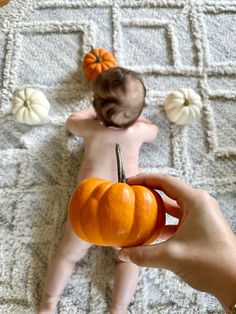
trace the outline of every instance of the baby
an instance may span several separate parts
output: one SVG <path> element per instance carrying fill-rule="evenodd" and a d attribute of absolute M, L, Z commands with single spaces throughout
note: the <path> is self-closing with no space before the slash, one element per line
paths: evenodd
<path fill-rule="evenodd" d="M 93 86 L 94 94 L 93 107 L 75 112 L 66 120 L 66 129 L 76 136 L 82 136 L 85 144 L 84 155 L 83 161 L 78 176 L 78 184 L 84 179 L 90 177 L 99 177 L 113 182 L 117 182 L 117 167 L 115 153 L 115 144 L 118 143 L 122 146 L 122 151 L 125 173 L 127 177 L 135 175 L 139 172 L 138 169 L 139 151 L 141 146 L 144 142 L 151 142 L 156 138 L 158 130 L 156 126 L 150 120 L 146 119 L 140 115 L 145 104 L 146 89 L 141 79 L 137 73 L 123 68 L 118 67 L 106 71 L 100 74 L 95 81 Z M 44 290 L 44 294 L 39 313 L 52 313 L 55 309 L 58 301 L 75 267 L 75 264 L 84 257 L 91 245 L 78 237 L 73 231 L 68 221 L 65 227 L 64 235 L 60 243 L 57 251 L 49 267 L 48 273 Z M 128 313 L 128 306 L 133 297 L 137 286 L 139 270 L 137 266 L 131 263 L 126 263 L 119 261 L 116 268 L 112 298 L 111 314 Z"/>

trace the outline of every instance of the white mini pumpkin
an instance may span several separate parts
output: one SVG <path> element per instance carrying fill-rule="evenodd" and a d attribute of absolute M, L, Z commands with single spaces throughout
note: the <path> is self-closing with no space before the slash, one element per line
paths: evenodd
<path fill-rule="evenodd" d="M 174 122 L 180 125 L 190 123 L 197 119 L 201 115 L 202 105 L 201 97 L 193 89 L 181 88 L 181 89 L 174 91 L 167 95 L 164 103 L 164 107 L 167 115 L 170 121 Z"/>
<path fill-rule="evenodd" d="M 16 118 L 19 122 L 24 123 L 31 125 L 38 124 L 40 123 L 48 117 L 50 108 L 50 104 L 47 99 L 43 92 L 32 88 L 26 88 L 16 92 L 14 96 L 13 102 L 13 106 L 12 111 Z"/>

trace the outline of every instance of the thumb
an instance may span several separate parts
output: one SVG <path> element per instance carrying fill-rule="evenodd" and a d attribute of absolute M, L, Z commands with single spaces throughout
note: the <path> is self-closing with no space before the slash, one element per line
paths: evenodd
<path fill-rule="evenodd" d="M 150 267 L 163 268 L 168 269 L 173 271 L 176 267 L 176 262 L 179 254 L 179 250 L 171 241 L 167 241 L 159 244 L 145 246 L 141 246 L 130 248 L 124 248 L 119 251 L 119 259 L 125 262 L 132 262 L 139 266 Z"/>

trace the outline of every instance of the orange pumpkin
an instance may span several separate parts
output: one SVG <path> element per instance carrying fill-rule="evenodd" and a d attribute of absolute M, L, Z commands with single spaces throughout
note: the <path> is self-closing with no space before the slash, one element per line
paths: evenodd
<path fill-rule="evenodd" d="M 1 7 L 7 4 L 10 0 L 0 0 L 0 7 Z"/>
<path fill-rule="evenodd" d="M 118 161 L 118 172 L 119 182 L 115 183 L 99 178 L 88 178 L 81 182 L 72 195 L 69 204 L 69 220 L 74 231 L 81 239 L 94 244 L 105 246 L 112 246 L 125 247 L 146 244 L 153 242 L 161 233 L 165 224 L 165 214 L 164 205 L 162 199 L 158 193 L 143 186 L 136 185 L 132 186 L 126 185 L 119 148 L 117 144 L 116 150 Z"/>
<path fill-rule="evenodd" d="M 91 51 L 86 54 L 83 61 L 83 68 L 86 76 L 88 80 L 93 80 L 98 74 L 111 68 L 119 66 L 115 58 L 112 53 L 109 52 L 102 48 L 95 48 L 91 47 Z"/>

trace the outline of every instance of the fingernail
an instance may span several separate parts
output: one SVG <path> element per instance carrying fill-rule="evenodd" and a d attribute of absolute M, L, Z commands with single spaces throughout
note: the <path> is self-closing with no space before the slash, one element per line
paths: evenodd
<path fill-rule="evenodd" d="M 125 262 L 129 262 L 130 260 L 129 255 L 129 251 L 125 249 L 121 249 L 123 250 L 119 251 L 119 255 L 118 255 L 120 260 L 124 261 Z"/>

